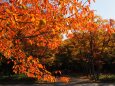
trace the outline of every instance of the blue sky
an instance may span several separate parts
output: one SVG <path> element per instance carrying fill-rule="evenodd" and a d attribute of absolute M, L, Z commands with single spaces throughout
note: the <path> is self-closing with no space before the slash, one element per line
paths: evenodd
<path fill-rule="evenodd" d="M 111 19 L 109 18 L 115 19 L 115 0 L 96 0 L 96 2 L 91 4 L 91 9 L 93 9 L 97 11 L 95 13 L 101 16 L 103 17 L 101 18 L 107 19 Z"/>

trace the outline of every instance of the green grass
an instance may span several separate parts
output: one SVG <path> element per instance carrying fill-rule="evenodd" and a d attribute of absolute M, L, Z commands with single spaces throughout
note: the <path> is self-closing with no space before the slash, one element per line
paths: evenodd
<path fill-rule="evenodd" d="M 0 79 L 4 79 L 8 78 L 17 79 L 27 78 L 27 76 L 23 74 L 16 74 L 14 75 L 8 76 L 4 75 L 0 77 Z"/>
<path fill-rule="evenodd" d="M 101 82 L 102 81 L 112 81 L 110 82 L 115 81 L 115 74 L 101 74 L 99 78 Z"/>

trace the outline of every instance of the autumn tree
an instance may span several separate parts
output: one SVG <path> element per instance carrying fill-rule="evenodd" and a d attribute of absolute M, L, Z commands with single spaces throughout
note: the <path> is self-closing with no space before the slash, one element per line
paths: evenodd
<path fill-rule="evenodd" d="M 102 68 L 103 61 L 102 63 L 103 58 L 104 60 L 108 58 L 109 57 L 114 57 L 114 28 L 113 26 L 114 24 L 111 25 L 111 21 L 102 19 L 101 17 L 94 15 L 92 15 L 92 21 L 91 19 L 90 21 L 91 17 L 88 22 L 88 19 L 87 22 L 83 24 L 83 25 L 78 28 L 80 29 L 72 29 L 70 34 L 68 34 L 68 43 L 66 43 L 66 40 L 65 42 L 66 44 L 63 46 L 67 46 L 69 47 L 70 45 L 73 46 L 72 51 L 71 49 L 72 54 L 76 59 L 78 58 L 79 60 L 82 59 L 82 61 L 86 62 L 88 65 L 85 66 L 87 67 L 92 78 L 95 80 L 99 79 L 99 70 L 101 66 Z M 87 19 L 86 17 L 85 20 Z"/>
<path fill-rule="evenodd" d="M 58 48 L 62 41 L 62 34 L 67 33 L 69 29 L 70 30 L 74 30 L 87 29 L 83 27 L 86 27 L 91 31 L 95 29 L 92 27 L 97 27 L 95 23 L 93 22 L 94 14 L 89 8 L 90 2 L 90 0 L 85 1 L 81 0 L 82 1 L 76 0 L 27 0 L 9 0 L 9 2 L 1 2 L 0 5 L 0 52 L 6 57 L 4 58 L 10 59 L 14 62 L 13 71 L 18 74 L 23 73 L 27 75 L 28 77 L 32 77 L 40 79 L 42 78 L 45 80 L 54 81 L 54 77 L 51 76 L 51 75 L 45 68 L 41 63 L 39 59 L 41 58 L 45 58 L 47 56 L 45 55 L 49 49 L 52 50 Z"/>

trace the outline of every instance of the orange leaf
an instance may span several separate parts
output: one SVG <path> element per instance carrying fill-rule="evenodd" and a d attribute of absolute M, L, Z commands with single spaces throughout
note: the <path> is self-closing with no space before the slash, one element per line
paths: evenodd
<path fill-rule="evenodd" d="M 38 67 L 43 69 L 43 68 L 42 64 L 38 64 Z"/>

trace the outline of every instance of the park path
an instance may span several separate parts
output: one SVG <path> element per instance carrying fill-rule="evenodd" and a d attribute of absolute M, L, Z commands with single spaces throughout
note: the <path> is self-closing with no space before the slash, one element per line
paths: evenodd
<path fill-rule="evenodd" d="M 72 83 L 68 84 L 63 84 L 59 83 L 61 84 L 15 84 L 3 85 L 4 84 L 0 85 L 1 86 L 115 86 L 115 83 L 80 83 L 82 84 L 78 83 L 80 84 L 76 83 L 74 83 L 70 84 Z"/>
<path fill-rule="evenodd" d="M 68 83 L 62 83 L 58 82 L 56 83 L 49 83 L 45 84 L 47 83 L 35 84 L 0 84 L 0 86 L 115 86 L 115 83 L 105 83 L 107 82 L 101 83 L 94 83 L 90 82 L 87 78 L 82 77 L 80 78 L 71 78 L 70 82 Z M 7 82 L 6 81 L 6 83 L 7 83 Z"/>

